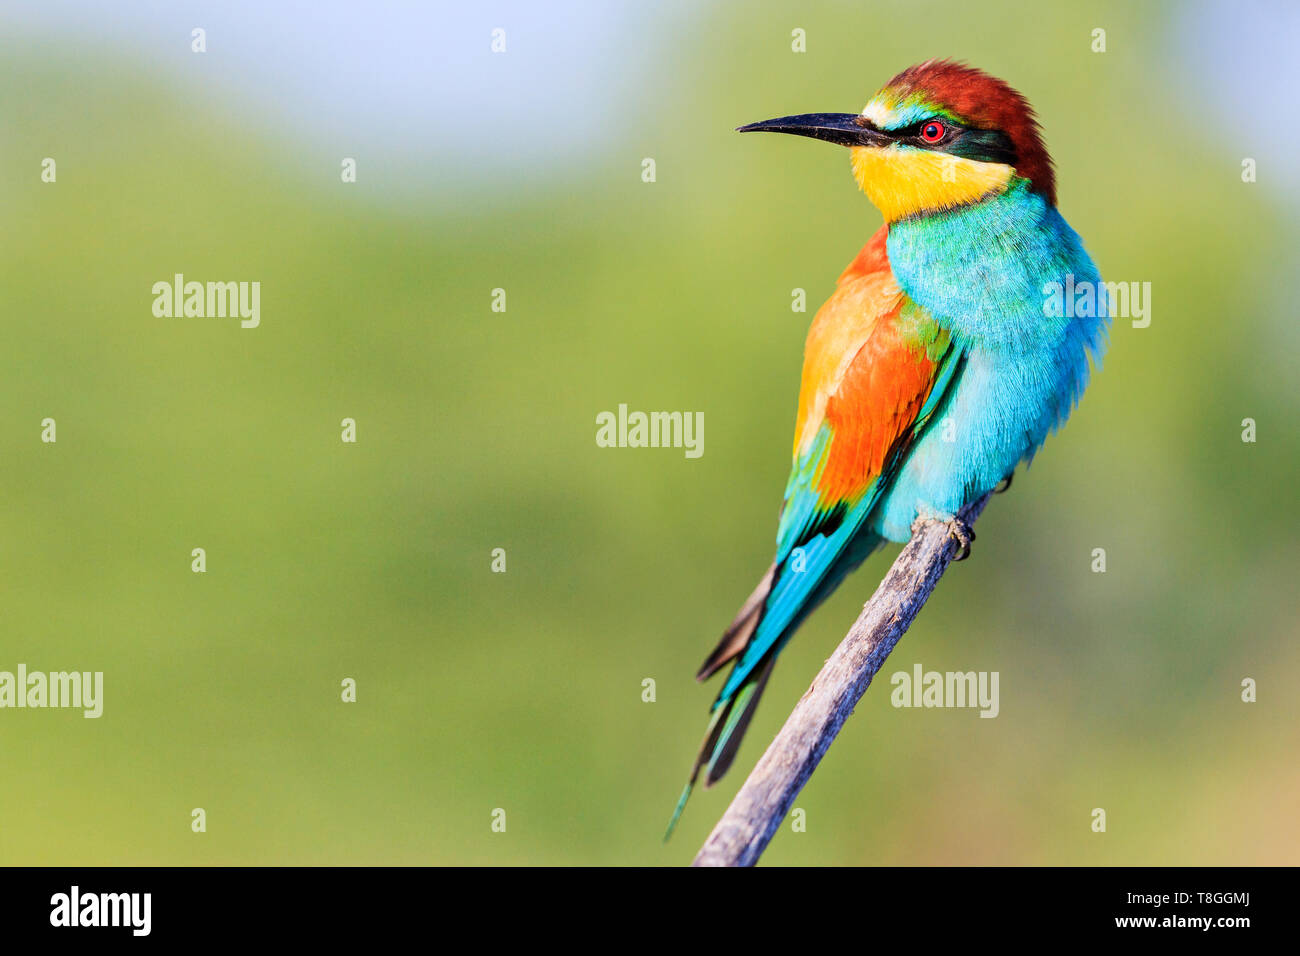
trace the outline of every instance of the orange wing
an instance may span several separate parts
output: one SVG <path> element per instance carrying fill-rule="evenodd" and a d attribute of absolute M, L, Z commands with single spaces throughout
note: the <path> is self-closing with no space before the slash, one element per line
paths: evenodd
<path fill-rule="evenodd" d="M 882 476 L 898 443 L 911 433 L 935 384 L 944 355 L 947 339 L 907 297 L 892 276 L 886 250 L 887 229 L 882 226 L 843 273 L 835 291 L 815 317 L 807 339 L 794 447 L 794 470 L 787 492 L 815 491 L 820 508 L 854 503 Z M 816 462 L 807 487 L 800 479 L 808 464 Z"/>
<path fill-rule="evenodd" d="M 771 571 L 700 673 L 711 673 L 732 657 L 739 657 L 715 704 L 715 709 L 728 701 L 774 650 L 779 650 L 808 609 L 824 597 L 848 568 L 861 559 L 867 542 L 854 540 L 891 479 L 895 464 L 916 433 L 926 424 L 961 364 L 961 355 L 944 331 L 899 288 L 890 270 L 882 227 L 842 275 L 834 293 L 816 315 L 807 339 L 794 449 L 794 461 L 777 535 L 777 555 Z M 788 562 L 797 548 L 801 559 L 793 568 Z"/>

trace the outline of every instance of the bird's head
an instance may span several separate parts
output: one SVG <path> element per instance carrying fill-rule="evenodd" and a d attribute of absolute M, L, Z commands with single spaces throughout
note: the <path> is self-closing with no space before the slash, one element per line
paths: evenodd
<path fill-rule="evenodd" d="M 1002 81 L 972 67 L 949 60 L 931 60 L 899 73 L 870 100 L 861 114 L 820 113 L 789 116 L 740 127 L 740 131 L 772 131 L 807 136 L 850 147 L 854 177 L 888 222 L 940 212 L 987 199 L 1006 190 L 1016 178 L 1027 180 L 1030 188 L 1055 205 L 1055 185 L 1052 165 L 1031 107 L 1022 95 Z"/>

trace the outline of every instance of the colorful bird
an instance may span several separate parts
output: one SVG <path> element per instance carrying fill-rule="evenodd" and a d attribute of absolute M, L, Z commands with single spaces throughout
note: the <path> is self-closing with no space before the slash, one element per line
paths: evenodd
<path fill-rule="evenodd" d="M 740 131 L 770 131 L 806 136 L 849 147 L 854 178 L 886 220 L 840 277 L 833 295 L 817 313 L 807 337 L 794 439 L 793 468 L 785 490 L 774 561 L 696 675 L 700 681 L 735 662 L 713 705 L 706 736 L 667 831 L 670 835 L 702 770 L 706 789 L 728 770 L 778 655 L 806 616 L 884 541 L 905 542 L 917 518 L 945 520 L 967 556 L 973 535 L 955 518 L 962 508 L 1006 482 L 1070 414 L 1105 346 L 1108 312 L 1097 270 L 1074 232 L 1057 210 L 1053 168 L 1033 112 L 1024 97 L 999 79 L 955 61 L 932 60 L 898 73 L 858 114 L 799 114 L 740 127 Z M 1088 290 L 1089 308 L 1059 308 L 1063 289 Z"/>

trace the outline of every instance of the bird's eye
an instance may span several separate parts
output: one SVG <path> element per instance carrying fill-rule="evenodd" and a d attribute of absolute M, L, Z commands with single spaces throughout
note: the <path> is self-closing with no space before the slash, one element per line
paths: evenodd
<path fill-rule="evenodd" d="M 920 136 L 923 141 L 929 143 L 936 143 L 944 137 L 946 130 L 943 124 L 937 121 L 929 121 L 923 125 L 920 131 Z"/>

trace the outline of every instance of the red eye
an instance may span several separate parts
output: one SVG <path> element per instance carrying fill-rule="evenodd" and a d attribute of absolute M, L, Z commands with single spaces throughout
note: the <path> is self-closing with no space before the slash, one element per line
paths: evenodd
<path fill-rule="evenodd" d="M 920 132 L 920 136 L 923 141 L 929 143 L 936 143 L 944 137 L 946 131 L 944 125 L 937 121 L 929 121 L 923 125 Z"/>

